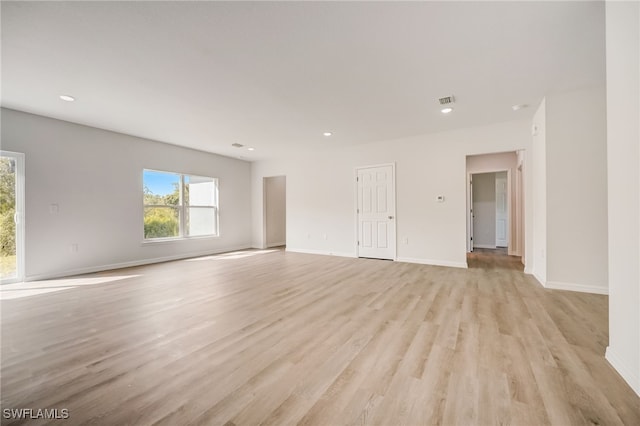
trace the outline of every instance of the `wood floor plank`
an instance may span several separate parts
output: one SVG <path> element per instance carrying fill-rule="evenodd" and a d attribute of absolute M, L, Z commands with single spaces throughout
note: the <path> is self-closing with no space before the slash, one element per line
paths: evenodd
<path fill-rule="evenodd" d="M 114 424 L 329 425 L 511 424 L 516 425 L 640 424 L 640 400 L 603 357 L 608 341 L 608 301 L 606 296 L 547 290 L 523 272 L 519 258 L 480 251 L 469 256 L 470 270 L 415 264 L 290 253 L 280 250 L 244 251 L 27 284 L 21 289 L 1 289 L 1 408 L 68 408 L 69 424 L 106 425 Z M 28 424 L 25 420 L 2 419 L 2 424 Z"/>

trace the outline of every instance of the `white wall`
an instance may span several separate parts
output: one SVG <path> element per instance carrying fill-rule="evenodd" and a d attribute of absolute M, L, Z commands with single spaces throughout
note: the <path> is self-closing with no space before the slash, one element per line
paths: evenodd
<path fill-rule="evenodd" d="M 547 287 L 607 294 L 608 288 L 607 215 L 606 90 L 604 86 L 546 95 L 546 106 L 547 254 Z"/>
<path fill-rule="evenodd" d="M 286 242 L 286 176 L 265 177 L 264 182 L 265 216 L 266 247 L 283 246 Z"/>
<path fill-rule="evenodd" d="M 511 179 L 511 206 L 509 222 L 510 222 L 509 241 L 509 255 L 522 256 L 523 248 L 521 243 L 523 239 L 524 229 L 524 223 L 521 217 L 518 221 L 518 203 L 522 198 L 523 189 L 517 185 L 516 174 L 519 155 L 525 158 L 521 151 L 519 153 L 513 152 L 496 153 L 490 154 L 469 156 L 467 159 L 467 173 L 482 173 L 491 171 L 506 170 L 510 171 Z"/>
<path fill-rule="evenodd" d="M 640 41 L 640 4 L 636 2 L 606 2 L 607 115 L 609 238 L 609 344 L 605 357 L 640 396 L 640 172 Z"/>
<path fill-rule="evenodd" d="M 143 139 L 2 108 L 2 149 L 25 153 L 26 189 L 26 274 L 28 279 L 58 276 L 160 260 L 248 247 L 251 241 L 250 163 Z M 142 173 L 143 168 L 219 177 L 220 225 L 221 237 L 143 244 Z M 50 213 L 51 204 L 58 205 L 58 214 Z M 77 244 L 78 252 L 71 252 L 71 244 Z"/>
<path fill-rule="evenodd" d="M 294 158 L 256 162 L 252 164 L 253 194 L 253 243 L 255 247 L 264 247 L 263 226 L 263 197 L 262 180 L 264 176 L 287 175 L 287 246 L 289 250 L 349 256 L 356 256 L 355 195 L 355 167 L 396 162 L 397 233 L 398 239 L 397 255 L 400 260 L 465 267 L 466 260 L 466 156 L 484 153 L 512 151 L 531 147 L 530 122 L 523 120 L 481 127 L 354 146 L 342 149 L 338 148 Z M 437 195 L 445 195 L 445 203 L 436 202 Z"/>
<path fill-rule="evenodd" d="M 496 153 L 480 155 L 475 155 L 467 157 L 467 171 L 470 173 L 483 173 L 493 171 L 499 171 L 513 169 L 517 164 L 517 155 L 515 151 L 512 152 Z"/>
<path fill-rule="evenodd" d="M 473 215 L 474 231 L 473 236 L 474 248 L 496 248 L 496 193 L 495 189 L 496 173 L 481 173 L 473 175 Z"/>
<path fill-rule="evenodd" d="M 542 285 L 546 284 L 547 276 L 546 260 L 547 246 L 547 186 L 546 163 L 546 100 L 543 98 L 534 116 L 532 122 L 532 127 L 533 139 L 531 152 L 532 162 L 531 175 L 533 196 L 532 197 L 533 206 L 531 219 L 533 228 L 532 233 L 532 252 L 533 263 L 531 268 L 531 272 Z"/>

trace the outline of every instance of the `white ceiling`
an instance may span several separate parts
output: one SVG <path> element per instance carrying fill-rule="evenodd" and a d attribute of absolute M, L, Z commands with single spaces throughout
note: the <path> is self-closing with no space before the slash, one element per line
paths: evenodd
<path fill-rule="evenodd" d="M 275 157 L 287 153 L 375 141 L 530 117 L 544 94 L 604 83 L 604 4 L 600 2 L 399 2 L 2 2 L 2 106 L 198 149 L 252 160 Z M 447 117 L 440 113 L 437 98 L 453 94 L 456 98 L 455 111 Z M 231 147 L 234 142 L 257 148 L 254 152 Z M 62 94 L 74 95 L 77 102 L 63 102 L 57 97 Z M 514 112 L 510 106 L 524 103 L 533 107 Z M 324 130 L 335 133 L 330 139 L 322 136 Z"/>

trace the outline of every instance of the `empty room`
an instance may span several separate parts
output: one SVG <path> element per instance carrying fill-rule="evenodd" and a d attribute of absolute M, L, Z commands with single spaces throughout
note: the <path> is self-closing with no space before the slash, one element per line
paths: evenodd
<path fill-rule="evenodd" d="M 1 1 L 0 192 L 0 424 L 319 425 L 639 425 L 640 414 L 640 1 L 465 2 L 57 1 Z"/>

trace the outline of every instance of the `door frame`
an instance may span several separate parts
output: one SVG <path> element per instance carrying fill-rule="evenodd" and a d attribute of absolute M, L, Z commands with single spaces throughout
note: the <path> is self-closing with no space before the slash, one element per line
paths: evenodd
<path fill-rule="evenodd" d="M 286 201 L 287 199 L 286 194 L 287 190 L 286 185 L 286 174 L 276 174 L 278 175 L 266 176 L 262 177 L 262 241 L 261 248 L 264 249 L 270 248 L 268 243 L 267 236 L 267 190 L 266 192 L 267 179 L 271 178 L 280 177 L 285 177 L 285 236 L 286 234 Z M 286 236 L 285 238 L 285 247 L 286 245 Z"/>
<path fill-rule="evenodd" d="M 467 253 L 473 252 L 473 235 L 474 231 L 473 222 L 473 192 L 472 177 L 473 173 L 468 173 L 467 178 L 467 207 L 466 211 L 467 227 L 467 233 L 466 237 L 467 247 Z"/>
<path fill-rule="evenodd" d="M 6 284 L 25 281 L 25 154 L 11 151 L 0 150 L 0 156 L 13 157 L 16 162 L 16 220 L 16 277 L 2 280 L 0 284 Z"/>
<path fill-rule="evenodd" d="M 512 208 L 511 204 L 513 195 L 511 192 L 511 174 L 510 169 L 507 172 L 507 210 L 506 214 L 507 220 L 507 244 L 508 254 L 511 254 L 511 249 L 513 245 L 513 238 L 514 234 L 512 231 L 513 226 L 515 222 L 512 218 Z M 498 219 L 497 214 L 497 187 L 494 190 L 495 199 L 496 229 L 495 242 L 496 248 L 505 246 L 498 246 L 497 228 L 497 223 Z M 497 181 L 497 176 L 494 175 L 495 177 L 494 181 L 496 181 Z M 494 187 L 496 186 L 494 182 Z"/>
<path fill-rule="evenodd" d="M 467 206 L 466 210 L 467 224 L 467 233 L 466 237 L 468 253 L 473 252 L 473 244 L 471 240 L 473 229 L 471 209 L 473 208 L 472 202 L 473 198 L 471 193 L 472 189 L 472 176 L 476 174 L 507 172 L 507 206 L 508 228 L 508 254 L 511 255 L 514 253 L 513 246 L 513 234 L 512 229 L 513 225 L 512 210 L 512 192 L 511 169 L 498 168 L 498 169 L 493 168 L 491 169 L 484 169 L 472 172 L 467 172 L 467 180 L 466 184 L 467 190 Z"/>
<path fill-rule="evenodd" d="M 397 233 L 397 196 L 396 173 L 396 165 L 394 161 L 390 163 L 376 164 L 372 165 L 358 166 L 354 168 L 353 182 L 354 184 L 354 209 L 353 207 L 354 215 L 355 233 L 354 237 L 355 257 L 359 259 L 359 241 L 358 196 L 358 171 L 364 169 L 391 166 L 392 176 L 392 188 L 393 192 L 392 196 L 393 202 L 393 212 L 392 214 L 394 218 L 392 225 L 394 233 L 394 240 L 392 243 L 392 261 L 397 261 L 397 242 L 398 238 Z"/>

